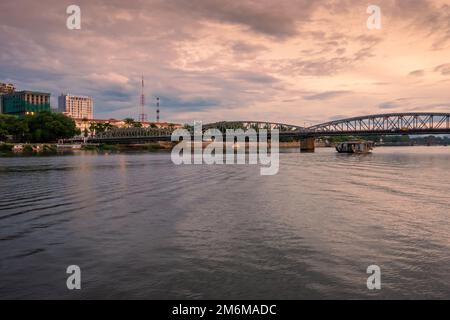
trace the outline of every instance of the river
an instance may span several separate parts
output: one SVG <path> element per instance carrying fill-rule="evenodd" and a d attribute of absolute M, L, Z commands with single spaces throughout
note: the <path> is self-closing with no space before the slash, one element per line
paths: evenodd
<path fill-rule="evenodd" d="M 342 155 L 331 149 L 318 148 L 315 153 L 301 154 L 295 149 L 281 153 L 279 173 L 273 176 L 262 176 L 257 165 L 173 165 L 169 153 L 107 154 L 82 153 L 71 156 L 0 158 L 0 298 L 125 299 L 228 299 L 433 298 L 450 298 L 450 147 L 379 147 L 370 155 Z M 66 269 L 70 264 L 81 267 L 81 290 L 68 290 Z M 367 290 L 368 265 L 379 265 L 381 272 L 381 290 Z"/>

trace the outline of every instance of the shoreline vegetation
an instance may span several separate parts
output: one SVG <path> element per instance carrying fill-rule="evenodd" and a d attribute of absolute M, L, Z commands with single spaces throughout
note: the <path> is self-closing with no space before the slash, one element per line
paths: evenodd
<path fill-rule="evenodd" d="M 0 157 L 23 156 L 38 156 L 61 155 L 76 154 L 80 152 L 112 153 L 139 152 L 151 152 L 170 151 L 172 148 L 172 144 L 164 143 L 150 143 L 139 145 L 122 145 L 100 144 L 70 145 L 46 144 L 29 144 L 25 143 L 21 144 L 5 143 L 0 143 Z"/>

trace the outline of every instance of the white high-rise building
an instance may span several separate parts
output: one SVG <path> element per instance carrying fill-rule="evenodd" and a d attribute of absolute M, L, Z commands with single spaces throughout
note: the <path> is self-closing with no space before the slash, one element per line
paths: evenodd
<path fill-rule="evenodd" d="M 91 97 L 83 96 L 78 96 L 67 94 L 61 94 L 58 98 L 58 111 L 63 113 L 73 118 L 80 119 L 93 119 L 93 100 Z"/>

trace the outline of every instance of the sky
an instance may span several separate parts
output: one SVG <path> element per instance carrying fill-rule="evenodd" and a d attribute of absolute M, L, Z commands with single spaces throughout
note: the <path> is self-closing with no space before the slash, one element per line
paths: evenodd
<path fill-rule="evenodd" d="M 311 125 L 335 119 L 362 115 L 398 112 L 450 112 L 450 1 L 400 0 L 361 1 L 347 0 L 308 1 L 268 0 L 148 0 L 144 1 L 102 0 L 17 0 L 0 2 L 0 82 L 12 82 L 18 88 L 52 93 L 52 107 L 57 107 L 57 97 L 61 92 L 94 97 L 94 117 L 103 119 L 137 117 L 139 112 L 140 78 L 145 75 L 146 112 L 150 121 L 156 118 L 156 96 L 161 98 L 161 120 L 185 123 L 199 120 L 206 122 L 225 120 L 258 120 L 300 125 Z M 66 8 L 74 3 L 81 8 L 81 30 L 68 30 Z M 367 8 L 371 3 L 381 9 L 381 29 L 369 29 Z"/>

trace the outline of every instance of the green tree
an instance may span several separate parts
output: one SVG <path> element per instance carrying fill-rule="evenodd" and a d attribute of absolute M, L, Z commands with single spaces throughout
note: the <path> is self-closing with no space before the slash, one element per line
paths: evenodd
<path fill-rule="evenodd" d="M 126 118 L 124 119 L 125 127 L 128 128 L 129 128 L 135 125 L 135 120 L 131 118 Z"/>
<path fill-rule="evenodd" d="M 97 134 L 102 133 L 106 131 L 105 124 L 101 123 L 95 123 L 94 126 L 94 133 Z"/>
<path fill-rule="evenodd" d="M 39 113 L 31 115 L 27 115 L 23 118 L 28 125 L 29 131 L 24 138 L 27 140 L 34 142 L 47 142 L 56 141 L 59 139 L 70 138 L 80 134 L 80 130 L 76 128 L 76 125 L 74 120 L 60 113 L 53 113 L 48 111 L 44 111 Z"/>
<path fill-rule="evenodd" d="M 27 121 L 23 118 L 17 116 L 9 115 L 0 115 L 0 140 L 6 140 L 8 136 L 12 136 L 14 140 L 20 140 L 28 134 L 29 130 Z"/>
<path fill-rule="evenodd" d="M 108 122 L 106 123 L 104 123 L 103 126 L 104 131 L 108 131 L 114 128 L 116 128 L 115 126 Z"/>
<path fill-rule="evenodd" d="M 1 115 L 0 116 L 0 140 L 6 140 L 8 135 L 9 135 L 8 127 L 7 123 L 9 116 Z"/>

